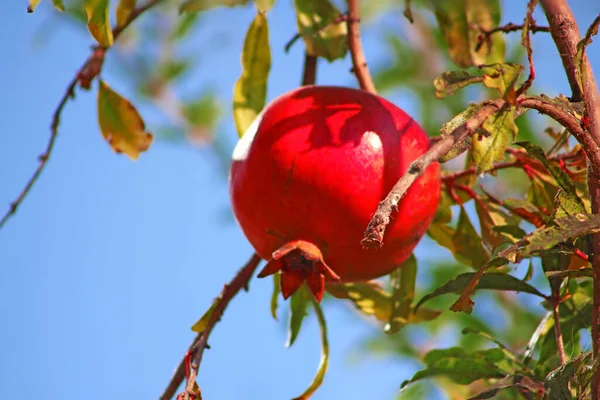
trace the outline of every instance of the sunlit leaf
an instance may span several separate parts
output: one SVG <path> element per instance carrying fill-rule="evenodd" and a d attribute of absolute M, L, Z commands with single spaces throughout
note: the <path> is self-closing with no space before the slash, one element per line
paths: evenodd
<path fill-rule="evenodd" d="M 52 0 L 53 5 L 56 10 L 63 12 L 65 9 L 64 3 L 63 0 Z"/>
<path fill-rule="evenodd" d="M 526 375 L 512 375 L 503 378 L 498 381 L 475 396 L 469 398 L 469 400 L 478 400 L 489 399 L 494 397 L 503 390 L 511 388 L 516 388 L 521 392 L 526 391 L 536 396 L 543 395 L 545 391 L 544 383 L 534 380 Z"/>
<path fill-rule="evenodd" d="M 275 0 L 254 0 L 257 10 L 258 10 L 262 12 L 266 12 L 270 10 L 273 6 L 275 2 Z"/>
<path fill-rule="evenodd" d="M 312 55 L 322 57 L 330 61 L 344 57 L 347 51 L 347 26 L 345 22 L 340 21 L 334 22 L 343 14 L 328 0 L 294 0 L 294 4 L 296 9 L 298 30 L 305 43 L 307 52 Z"/>
<path fill-rule="evenodd" d="M 522 64 L 506 63 L 501 63 L 497 64 L 487 65 L 482 67 L 483 75 L 483 83 L 486 87 L 496 89 L 500 92 L 505 99 L 510 100 L 514 100 L 511 96 L 511 92 L 514 92 L 515 85 L 520 75 L 524 68 Z"/>
<path fill-rule="evenodd" d="M 476 268 L 481 267 L 489 258 L 489 254 L 483 247 L 481 238 L 473 226 L 465 209 L 461 206 L 457 227 L 452 237 L 453 253 L 456 259 L 461 262 Z"/>
<path fill-rule="evenodd" d="M 498 25 L 500 18 L 500 5 L 498 0 L 431 0 L 430 3 L 434 10 L 439 25 L 442 31 L 450 56 L 456 65 L 461 67 L 502 62 L 504 58 L 504 40 L 501 35 L 494 35 L 491 46 L 486 42 L 476 50 L 478 44 L 477 39 L 479 28 L 488 30 Z"/>
<path fill-rule="evenodd" d="M 468 85 L 475 83 L 483 82 L 484 78 L 483 75 L 473 75 L 467 71 L 460 70 L 456 71 L 450 71 L 442 73 L 439 77 L 434 80 L 433 84 L 436 91 L 435 94 L 437 98 L 445 98 L 443 97 L 454 95 L 455 91 Z"/>
<path fill-rule="evenodd" d="M 387 323 L 391 317 L 392 303 L 392 298 L 390 293 L 386 291 L 379 285 L 375 282 L 356 282 L 358 283 L 334 284 L 329 284 L 326 286 L 327 292 L 337 298 L 350 300 L 357 309 L 365 314 L 374 316 L 379 320 Z"/>
<path fill-rule="evenodd" d="M 327 327 L 325 317 L 320 305 L 315 299 L 311 297 L 312 303 L 313 304 L 319 325 L 321 342 L 321 357 L 318 369 L 313 381 L 303 394 L 293 399 L 294 400 L 308 400 L 311 396 L 321 385 L 328 368 L 329 354 L 329 349 Z"/>
<path fill-rule="evenodd" d="M 269 31 L 265 14 L 258 13 L 247 31 L 241 58 L 242 72 L 234 86 L 233 105 L 233 114 L 238 135 L 242 136 L 247 129 L 256 118 L 264 106 L 266 101 L 267 82 L 271 63 L 271 54 L 269 44 Z"/>
<path fill-rule="evenodd" d="M 27 10 L 28 13 L 30 13 L 34 12 L 41 0 L 29 0 Z"/>
<path fill-rule="evenodd" d="M 505 156 L 504 152 L 510 141 L 517 133 L 518 129 L 514 121 L 514 114 L 515 108 L 512 107 L 507 109 L 503 109 L 486 120 L 482 127 L 488 133 L 485 135 L 480 134 L 472 139 L 472 158 L 477 168 L 477 174 L 479 174 L 492 170 L 495 162 L 504 160 Z"/>
<path fill-rule="evenodd" d="M 117 26 L 123 26 L 129 19 L 136 6 L 136 0 L 119 0 L 117 7 L 116 14 Z"/>
<path fill-rule="evenodd" d="M 150 146 L 153 140 L 152 135 L 145 131 L 145 124 L 135 107 L 126 99 L 110 88 L 104 81 L 100 80 L 97 100 L 98 116 L 99 125 L 103 136 L 111 146 L 115 152 L 127 154 L 131 160 L 135 160 L 139 157 L 140 153 L 146 151 Z"/>
<path fill-rule="evenodd" d="M 217 7 L 229 7 L 242 6 L 248 4 L 250 0 L 186 0 L 180 7 L 180 13 L 189 12 L 196 12 L 205 11 Z"/>
<path fill-rule="evenodd" d="M 110 24 L 109 11 L 110 0 L 85 0 L 85 9 L 87 17 L 88 30 L 98 43 L 100 46 L 109 47 L 113 44 L 113 36 Z"/>
<path fill-rule="evenodd" d="M 502 349 L 496 348 L 470 352 L 458 347 L 433 350 L 427 353 L 424 359 L 427 368 L 417 372 L 410 380 L 402 382 L 401 388 L 405 388 L 409 384 L 422 379 L 443 375 L 448 377 L 458 384 L 466 385 L 483 378 L 501 378 L 505 376 L 507 372 L 497 365 L 505 359 L 505 355 Z"/>
<path fill-rule="evenodd" d="M 292 346 L 298 336 L 304 319 L 307 314 L 307 308 L 312 297 L 304 283 L 291 297 L 288 302 L 289 306 L 288 331 L 288 336 L 286 344 L 286 348 Z"/>
<path fill-rule="evenodd" d="M 492 64 L 483 66 L 478 70 L 471 72 L 463 70 L 443 72 L 433 83 L 436 90 L 435 94 L 437 98 L 445 98 L 443 97 L 454 95 L 455 91 L 468 85 L 475 83 L 483 83 L 486 87 L 496 89 L 504 96 L 513 88 L 523 68 L 521 64 L 504 63 L 500 64 Z"/>
<path fill-rule="evenodd" d="M 580 213 L 575 215 L 554 220 L 555 225 L 537 229 L 513 245 L 499 253 L 499 256 L 503 257 L 514 263 L 519 261 L 523 258 L 538 252 L 549 249 L 572 238 L 575 238 L 600 231 L 600 214 L 586 214 Z"/>

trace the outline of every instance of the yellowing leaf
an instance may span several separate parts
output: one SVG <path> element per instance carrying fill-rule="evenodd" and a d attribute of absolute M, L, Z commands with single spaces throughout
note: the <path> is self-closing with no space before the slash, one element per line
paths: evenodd
<path fill-rule="evenodd" d="M 211 306 L 204 314 L 192 327 L 192 331 L 199 333 L 203 332 L 205 330 L 208 323 L 218 304 L 218 300 L 216 299 L 215 299 L 212 304 Z"/>
<path fill-rule="evenodd" d="M 222 6 L 223 7 L 231 7 L 240 6 L 248 4 L 249 0 L 188 0 L 182 4 L 180 8 L 180 13 L 189 12 L 195 12 L 204 11 L 213 8 Z"/>
<path fill-rule="evenodd" d="M 65 10 L 65 9 L 64 5 L 63 0 L 52 0 L 52 2 L 56 10 L 61 11 L 61 12 Z"/>
<path fill-rule="evenodd" d="M 141 152 L 147 151 L 153 140 L 152 135 L 145 131 L 145 124 L 135 107 L 126 99 L 111 89 L 104 81 L 100 80 L 97 101 L 99 125 L 103 136 L 111 146 L 115 152 L 127 154 L 132 160 L 136 160 Z"/>
<path fill-rule="evenodd" d="M 100 46 L 109 47 L 113 44 L 113 36 L 110 24 L 109 13 L 109 0 L 85 0 L 85 7 L 88 23 L 88 29 Z"/>
<path fill-rule="evenodd" d="M 269 42 L 269 32 L 266 18 L 263 13 L 258 13 L 250 26 L 245 39 L 241 58 L 242 68 L 242 72 L 234 87 L 233 102 L 233 114 L 235 123 L 239 136 L 241 137 L 258 115 L 264 106 L 266 101 L 267 81 L 271 63 L 271 56 Z"/>
<path fill-rule="evenodd" d="M 117 22 L 117 26 L 123 26 L 129 19 L 136 6 L 136 0 L 120 0 L 117 6 L 116 17 Z"/>
<path fill-rule="evenodd" d="M 34 12 L 35 9 L 40 2 L 42 0 L 29 0 L 28 6 L 27 8 L 27 12 L 30 13 Z"/>
<path fill-rule="evenodd" d="M 294 0 L 297 16 L 297 20 L 298 30 L 305 43 L 307 52 L 311 55 L 322 57 L 330 61 L 344 57 L 347 51 L 347 24 L 343 22 L 334 23 L 343 14 L 328 0 Z"/>
<path fill-rule="evenodd" d="M 502 110 L 492 116 L 485 121 L 482 127 L 489 135 L 486 136 L 482 135 L 473 138 L 472 145 L 472 157 L 473 161 L 476 165 L 478 174 L 491 170 L 495 162 L 505 160 L 504 152 L 510 141 L 516 134 L 518 129 L 514 121 L 515 106 L 510 108 Z"/>
<path fill-rule="evenodd" d="M 275 0 L 254 0 L 257 10 L 261 12 L 266 12 L 270 10 L 273 6 L 275 2 Z"/>
<path fill-rule="evenodd" d="M 514 92 L 514 87 L 517 81 L 517 80 L 524 68 L 522 64 L 508 63 L 502 63 L 498 64 L 495 64 L 483 66 L 482 69 L 484 76 L 483 82 L 486 87 L 497 89 L 505 98 L 509 95 L 511 91 Z"/>

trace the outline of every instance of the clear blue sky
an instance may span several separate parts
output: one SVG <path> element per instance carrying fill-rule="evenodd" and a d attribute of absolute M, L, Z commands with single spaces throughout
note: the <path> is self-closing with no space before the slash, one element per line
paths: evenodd
<path fill-rule="evenodd" d="M 58 141 L 48 168 L 16 215 L 0 233 L 0 399 L 44 398 L 62 400 L 157 399 L 194 334 L 189 329 L 252 251 L 236 224 L 222 216 L 228 207 L 228 188 L 210 152 L 158 142 L 135 163 L 113 153 L 101 137 L 96 122 L 95 94 L 80 91 L 64 112 Z M 51 10 L 48 0 L 33 15 L 25 14 L 25 1 L 4 2 L 0 38 L 0 212 L 13 200 L 36 166 L 36 157 L 45 146 L 51 114 L 66 85 L 89 52 L 90 37 L 68 27 L 55 31 L 44 45 L 33 45 L 31 38 Z M 250 291 L 236 298 L 215 330 L 203 362 L 199 382 L 206 399 L 245 399 L 280 400 L 299 395 L 311 380 L 319 360 L 319 344 L 316 322 L 310 318 L 294 347 L 285 349 L 285 325 L 272 320 L 269 313 L 271 280 L 253 280 Z M 343 304 L 335 303 L 325 308 L 333 347 L 329 372 L 314 399 L 393 399 L 400 383 L 414 372 L 418 365 L 367 356 L 357 365 L 348 361 L 355 344 L 375 327 L 355 317 Z M 204 58 L 198 81 L 212 84 L 226 100 L 240 71 L 239 52 L 245 30 L 255 13 L 251 8 L 213 11 L 199 35 L 226 31 L 231 35 L 224 47 L 213 46 Z M 270 99 L 299 84 L 303 47 L 298 44 L 288 56 L 281 52 L 284 44 L 294 32 L 293 15 L 288 1 L 279 1 L 269 15 L 274 58 L 268 93 Z M 556 50 L 543 35 L 534 35 L 539 88 L 549 94 L 568 91 Z M 364 26 L 367 58 L 375 64 L 385 61 L 385 49 L 382 45 L 382 28 L 405 22 L 392 15 L 378 24 Z M 321 63 L 318 82 L 354 85 L 348 59 L 329 65 Z M 573 1 L 580 26 L 587 27 L 600 8 L 590 2 Z M 503 21 L 521 22 L 524 12 L 524 1 L 506 0 L 511 4 Z M 127 83 L 110 69 L 103 75 L 115 89 L 127 94 Z M 220 132 L 235 138 L 228 103 L 224 103 L 226 115 Z M 409 112 L 415 112 L 408 96 L 394 95 L 390 98 Z M 600 45 L 594 42 L 590 51 L 596 72 L 600 72 Z M 426 274 L 427 262 L 421 263 L 420 274 Z M 143 114 L 151 122 L 151 113 Z M 421 246 L 418 255 L 425 256 Z"/>

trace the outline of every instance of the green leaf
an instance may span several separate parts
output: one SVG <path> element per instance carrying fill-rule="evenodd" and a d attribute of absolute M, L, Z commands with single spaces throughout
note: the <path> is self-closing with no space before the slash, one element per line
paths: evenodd
<path fill-rule="evenodd" d="M 171 35 L 171 40 L 180 40 L 186 37 L 190 33 L 191 33 L 199 20 L 199 13 L 186 13 L 179 18 Z"/>
<path fill-rule="evenodd" d="M 276 320 L 278 320 L 277 314 L 279 294 L 280 292 L 280 274 L 281 273 L 277 272 L 273 275 L 273 290 L 270 303 L 270 308 L 272 317 Z"/>
<path fill-rule="evenodd" d="M 451 71 L 445 72 L 435 79 L 433 83 L 436 90 L 435 96 L 439 99 L 454 95 L 455 91 L 459 89 L 474 83 L 483 83 L 486 87 L 496 89 L 504 96 L 513 89 L 521 72 L 525 69 L 521 64 L 505 63 L 493 64 L 483 66 L 473 74 L 465 70 Z"/>
<path fill-rule="evenodd" d="M 63 0 L 52 0 L 53 5 L 55 9 L 61 12 L 62 12 L 66 9 L 65 8 Z"/>
<path fill-rule="evenodd" d="M 428 236 L 429 236 L 441 246 L 445 247 L 453 253 L 455 252 L 454 247 L 452 239 L 455 234 L 455 230 L 449 226 L 438 222 L 433 222 L 429 227 L 427 231 Z"/>
<path fill-rule="evenodd" d="M 461 207 L 457 227 L 452 238 L 453 254 L 458 261 L 476 268 L 478 268 L 485 264 L 489 257 L 489 255 L 483 247 L 481 238 L 474 228 L 464 207 Z"/>
<path fill-rule="evenodd" d="M 510 63 L 500 63 L 487 65 L 481 67 L 484 75 L 483 83 L 486 87 L 498 90 L 504 98 L 509 100 L 510 95 L 514 90 L 515 85 L 520 75 L 524 69 L 524 66 L 520 64 Z"/>
<path fill-rule="evenodd" d="M 221 109 L 218 103 L 216 94 L 212 92 L 204 92 L 197 98 L 184 104 L 182 111 L 190 125 L 190 130 L 187 135 L 198 140 L 198 141 L 205 140 L 212 137 L 221 113 Z"/>
<path fill-rule="evenodd" d="M 483 130 L 487 132 L 487 135 L 480 134 L 472 139 L 472 158 L 477 168 L 477 175 L 493 169 L 494 162 L 503 161 L 505 157 L 504 152 L 510 141 L 517 133 L 518 129 L 514 121 L 515 106 L 501 110 L 497 113 L 487 119 L 482 126 Z"/>
<path fill-rule="evenodd" d="M 509 225 L 512 223 L 514 224 L 514 218 L 506 214 L 497 204 L 477 198 L 475 200 L 475 207 L 479 219 L 481 230 L 481 237 L 484 244 L 491 250 L 493 250 L 511 238 L 496 229 L 501 226 L 511 226 L 517 229 L 521 229 L 516 225 Z"/>
<path fill-rule="evenodd" d="M 539 227 L 545 225 L 548 221 L 548 216 L 542 212 L 534 205 L 528 201 L 520 199 L 506 198 L 502 203 L 504 207 L 511 211 L 525 220 L 533 224 L 534 226 Z"/>
<path fill-rule="evenodd" d="M 209 10 L 209 9 L 219 7 L 231 7 L 242 6 L 248 4 L 250 0 L 187 0 L 180 6 L 179 13 L 192 12 L 197 12 Z"/>
<path fill-rule="evenodd" d="M 452 211 L 451 207 L 454 203 L 452 199 L 449 195 L 446 190 L 441 191 L 440 199 L 433 221 L 442 224 L 446 224 L 451 222 L 452 218 Z"/>
<path fill-rule="evenodd" d="M 544 383 L 536 381 L 529 377 L 524 375 L 511 375 L 501 379 L 475 396 L 469 398 L 469 400 L 478 400 L 489 399 L 494 397 L 503 390 L 511 388 L 515 388 L 522 392 L 527 391 L 534 395 L 540 396 L 545 393 Z"/>
<path fill-rule="evenodd" d="M 266 12 L 268 11 L 274 6 L 275 0 L 254 0 L 257 10 L 261 12 Z"/>
<path fill-rule="evenodd" d="M 546 297 L 532 286 L 521 280 L 509 274 L 498 272 L 489 272 L 481 276 L 478 282 L 475 286 L 474 290 L 487 290 L 510 291 L 527 293 L 542 297 Z M 426 302 L 439 296 L 452 293 L 457 294 L 461 294 L 468 286 L 477 273 L 470 272 L 461 274 L 452 280 L 423 297 L 417 304 L 415 308 L 419 307 Z"/>
<path fill-rule="evenodd" d="M 109 6 L 110 0 L 85 0 L 85 9 L 87 17 L 87 23 L 88 29 L 91 34 L 101 47 L 102 46 L 107 48 L 113 45 L 113 36 L 110 24 L 109 11 Z"/>
<path fill-rule="evenodd" d="M 562 365 L 558 368 L 551 372 L 546 377 L 545 384 L 547 391 L 548 398 L 555 400 L 572 400 L 572 395 L 569 387 L 569 383 L 581 366 L 589 362 L 592 356 L 591 352 L 586 352 Z"/>
<path fill-rule="evenodd" d="M 457 71 L 451 71 L 445 72 L 435 79 L 433 83 L 435 90 L 435 96 L 439 99 L 449 96 L 454 95 L 455 91 L 468 85 L 475 83 L 483 82 L 484 78 L 482 75 L 473 75 L 466 71 L 461 70 Z"/>
<path fill-rule="evenodd" d="M 555 226 L 549 226 L 537 229 L 513 245 L 499 253 L 499 256 L 503 257 L 514 263 L 518 262 L 523 258 L 544 250 L 547 250 L 570 239 L 582 236 L 600 231 L 600 214 L 587 214 L 579 213 L 575 215 L 554 220 Z"/>
<path fill-rule="evenodd" d="M 587 66 L 584 58 L 586 46 L 590 44 L 592 40 L 592 36 L 597 35 L 600 27 L 600 18 L 596 18 L 589 27 L 585 34 L 583 39 L 577 44 L 576 48 L 576 52 L 574 57 L 574 61 L 576 77 L 579 87 L 582 93 L 584 93 L 585 80 L 587 77 Z"/>
<path fill-rule="evenodd" d="M 288 338 L 287 337 L 286 347 L 292 346 L 299 334 L 303 320 L 307 314 L 307 307 L 310 301 L 312 295 L 308 291 L 307 287 L 304 283 L 291 297 L 289 301 Z"/>
<path fill-rule="evenodd" d="M 205 330 L 208 323 L 218 304 L 218 299 L 215 299 L 210 307 L 196 323 L 192 326 L 191 330 L 195 332 L 200 333 L 204 331 Z"/>
<path fill-rule="evenodd" d="M 129 19 L 136 6 L 136 0 L 119 0 L 117 7 L 116 14 L 117 26 L 123 26 Z"/>
<path fill-rule="evenodd" d="M 241 60 L 242 72 L 234 86 L 233 105 L 233 115 L 238 135 L 241 137 L 258 115 L 264 106 L 266 101 L 267 82 L 271 64 L 271 54 L 269 44 L 269 32 L 266 17 L 263 13 L 258 13 L 249 28 L 244 42 Z"/>
<path fill-rule="evenodd" d="M 320 304 L 312 297 L 311 298 L 312 302 L 319 325 L 321 342 L 321 357 L 318 369 L 313 381 L 307 389 L 300 396 L 293 399 L 294 400 L 308 400 L 311 396 L 321 385 L 328 368 L 329 354 L 329 349 L 327 329 L 326 321 Z"/>
<path fill-rule="evenodd" d="M 130 159 L 135 160 L 139 157 L 140 153 L 146 151 L 152 143 L 153 139 L 153 135 L 145 131 L 145 124 L 135 107 L 126 99 L 113 90 L 103 81 L 99 79 L 99 87 L 97 99 L 98 119 L 101 133 L 116 153 L 125 153 Z"/>
<path fill-rule="evenodd" d="M 468 352 L 462 348 L 458 347 L 445 349 L 436 349 L 428 352 L 424 359 L 427 368 L 417 372 L 410 380 L 402 382 L 401 388 L 403 389 L 409 384 L 425 378 L 443 375 L 448 377 L 458 384 L 466 385 L 483 378 L 502 378 L 507 374 L 498 364 L 506 358 L 503 350 L 498 348 L 494 348 L 472 352 Z"/>
<path fill-rule="evenodd" d="M 498 0 L 429 0 L 448 47 L 449 54 L 455 64 L 461 67 L 466 67 L 483 64 L 489 64 L 503 61 L 505 46 L 502 35 L 493 35 L 492 40 L 492 45 L 484 44 L 476 51 L 479 28 L 488 30 L 498 25 L 500 21 L 500 5 Z"/>
<path fill-rule="evenodd" d="M 347 26 L 345 22 L 334 22 L 343 14 L 328 0 L 294 0 L 294 4 L 296 9 L 298 30 L 305 43 L 307 52 L 311 55 L 322 57 L 331 62 L 336 59 L 344 57 L 347 51 Z"/>
<path fill-rule="evenodd" d="M 392 290 L 391 298 L 392 302 L 392 307 L 390 319 L 385 328 L 385 332 L 390 334 L 398 332 L 399 330 L 409 318 L 411 311 L 411 305 L 414 298 L 417 273 L 417 261 L 413 253 L 399 268 L 398 268 L 391 273 L 390 278 Z"/>

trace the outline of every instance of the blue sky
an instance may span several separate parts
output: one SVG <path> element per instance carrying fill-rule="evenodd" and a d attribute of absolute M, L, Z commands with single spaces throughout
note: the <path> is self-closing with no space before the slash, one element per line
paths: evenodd
<path fill-rule="evenodd" d="M 158 142 L 135 163 L 112 152 L 99 133 L 96 120 L 95 93 L 79 92 L 76 101 L 69 103 L 63 115 L 58 142 L 46 171 L 12 220 L 0 232 L 0 344 L 0 398 L 95 399 L 157 399 L 194 334 L 189 329 L 252 251 L 236 224 L 222 217 L 228 206 L 228 188 L 210 151 Z M 5 18 L 0 28 L 0 82 L 0 206 L 7 207 L 28 179 L 47 140 L 52 112 L 66 85 L 89 52 L 90 37 L 68 27 L 57 31 L 43 44 L 35 44 L 31 38 L 50 11 L 50 4 L 44 4 L 32 15 L 25 13 L 25 2 L 13 1 L 3 4 Z M 319 360 L 318 328 L 313 318 L 308 319 L 297 343 L 290 349 L 285 349 L 285 323 L 273 321 L 269 313 L 271 280 L 253 280 L 250 292 L 236 297 L 210 339 L 211 349 L 205 353 L 199 381 L 206 399 L 286 399 L 300 394 L 311 380 Z M 357 342 L 376 327 L 355 317 L 343 304 L 335 303 L 326 307 L 332 350 L 330 368 L 324 383 L 313 399 L 392 399 L 398 387 L 418 366 L 391 359 L 376 359 L 366 354 L 360 364 L 348 362 Z M 240 71 L 239 49 L 254 12 L 251 8 L 213 11 L 197 35 L 200 42 L 212 33 L 227 32 L 229 39 L 222 47 L 213 44 L 198 73 L 198 82 L 212 86 L 227 100 Z M 268 93 L 269 100 L 299 84 L 302 61 L 301 43 L 286 56 L 281 49 L 295 30 L 290 2 L 279 1 L 269 15 L 273 61 Z M 539 89 L 548 95 L 569 91 L 557 53 L 547 36 L 534 35 Z M 395 15 L 363 28 L 367 58 L 374 64 L 385 62 L 382 28 L 406 23 Z M 332 64 L 320 63 L 318 82 L 353 85 L 349 58 Z M 586 27 L 600 10 L 600 5 L 575 1 L 573 6 L 581 27 Z M 103 76 L 116 90 L 129 95 L 127 82 L 110 67 Z M 390 99 L 411 113 L 415 111 L 410 95 L 399 91 Z M 220 132 L 235 140 L 228 102 Z M 521 22 L 525 6 L 509 7 L 503 21 Z M 590 49 L 593 66 L 600 72 L 600 47 L 595 42 Z M 157 117 L 149 113 L 143 115 L 150 122 Z M 422 245 L 417 255 L 426 256 Z"/>

